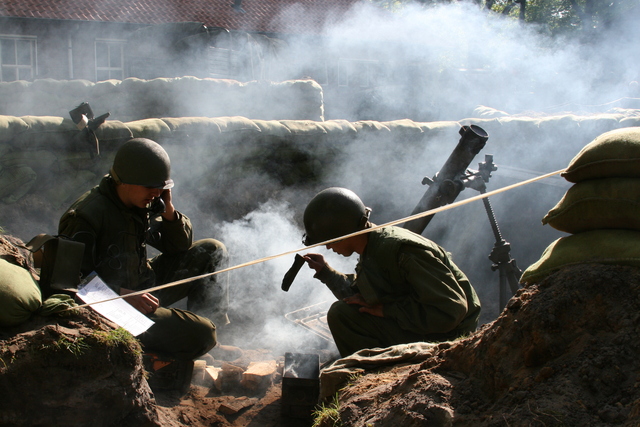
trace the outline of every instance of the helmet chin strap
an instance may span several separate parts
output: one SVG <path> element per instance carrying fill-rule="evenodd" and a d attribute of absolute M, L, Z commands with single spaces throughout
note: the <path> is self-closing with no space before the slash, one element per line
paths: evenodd
<path fill-rule="evenodd" d="M 122 182 L 121 180 L 113 168 L 114 167 L 110 168 L 110 174 L 114 180 L 116 184 L 121 184 Z"/>
<path fill-rule="evenodd" d="M 370 215 L 372 211 L 372 209 L 368 207 L 365 207 L 365 212 L 363 216 L 361 217 L 359 225 L 360 225 L 360 229 L 363 229 L 370 228 L 371 225 L 370 220 Z"/>

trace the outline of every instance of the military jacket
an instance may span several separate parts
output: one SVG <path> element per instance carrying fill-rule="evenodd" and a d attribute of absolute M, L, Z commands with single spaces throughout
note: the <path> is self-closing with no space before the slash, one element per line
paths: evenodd
<path fill-rule="evenodd" d="M 159 214 L 151 217 L 148 210 L 135 207 L 131 208 L 126 207 L 117 195 L 115 181 L 108 175 L 101 180 L 100 184 L 84 194 L 64 213 L 59 224 L 58 234 L 85 243 L 85 249 L 82 267 L 83 276 L 95 271 L 118 294 L 121 287 L 136 290 L 141 290 L 155 285 L 155 277 L 147 256 L 147 244 L 164 253 L 174 253 L 185 251 L 191 246 L 193 239 L 191 222 L 188 217 L 176 211 L 177 219 L 173 221 L 164 220 Z"/>
<path fill-rule="evenodd" d="M 457 336 L 474 331 L 477 327 L 481 306 L 476 293 L 464 273 L 455 265 L 446 251 L 434 242 L 400 227 L 386 227 L 368 233 L 368 243 L 356 267 L 356 274 L 345 275 L 334 270 L 327 266 L 315 276 L 322 281 L 341 299 L 351 294 L 360 293 L 368 304 L 383 304 L 384 317 L 396 320 L 402 329 L 425 335 L 445 333 L 452 333 Z"/>

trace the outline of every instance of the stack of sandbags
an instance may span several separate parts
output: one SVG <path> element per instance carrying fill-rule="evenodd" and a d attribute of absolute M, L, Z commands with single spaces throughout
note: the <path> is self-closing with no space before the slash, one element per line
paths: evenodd
<path fill-rule="evenodd" d="M 49 200 L 65 204 L 81 194 L 89 182 L 95 182 L 108 168 L 110 157 L 121 143 L 133 137 L 131 131 L 122 122 L 110 120 L 101 125 L 96 131 L 102 157 L 95 157 L 84 132 L 77 129 L 71 119 L 54 116 L 0 116 L 0 203 L 13 204 L 29 192 L 36 191 L 46 195 Z"/>
<path fill-rule="evenodd" d="M 0 115 L 25 116 L 52 116 L 69 117 L 69 112 L 82 102 L 88 102 L 97 116 L 107 112 L 111 112 L 111 119 L 127 121 L 166 117 L 199 117 L 242 116 L 253 119 L 268 120 L 324 120 L 323 90 L 319 84 L 312 80 L 292 80 L 280 82 L 249 81 L 245 82 L 227 79 L 200 78 L 189 76 L 171 78 L 156 78 L 147 80 L 133 77 L 122 80 L 108 80 L 95 83 L 85 80 L 67 80 L 39 79 L 32 81 L 0 82 Z"/>
<path fill-rule="evenodd" d="M 28 320 L 42 306 L 42 297 L 40 289 L 31 272 L 33 265 L 30 253 L 25 249 L 22 241 L 14 237 L 0 235 L 0 308 L 0 327 L 8 327 L 17 325 Z"/>
<path fill-rule="evenodd" d="M 558 239 L 548 246 L 538 261 L 530 266 L 522 275 L 521 283 L 538 282 L 553 272 L 566 266 L 587 263 L 595 263 L 640 266 L 640 127 L 632 127 L 607 132 L 599 136 L 583 148 L 572 160 L 562 176 L 574 184 L 557 204 L 543 217 L 542 222 L 571 235 Z"/>

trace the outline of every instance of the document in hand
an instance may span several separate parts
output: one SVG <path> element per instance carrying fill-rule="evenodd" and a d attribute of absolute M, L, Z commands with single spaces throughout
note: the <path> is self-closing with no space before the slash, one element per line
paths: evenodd
<path fill-rule="evenodd" d="M 155 323 L 148 318 L 124 300 L 122 299 L 96 275 L 84 285 L 80 287 L 77 294 L 79 298 L 103 316 L 130 332 L 132 335 L 137 336 L 145 331 Z"/>

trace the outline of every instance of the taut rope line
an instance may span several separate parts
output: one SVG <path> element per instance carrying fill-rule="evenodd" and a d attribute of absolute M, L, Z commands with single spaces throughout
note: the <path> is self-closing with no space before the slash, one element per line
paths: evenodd
<path fill-rule="evenodd" d="M 82 308 L 101 303 L 147 293 L 166 288 L 171 287 L 230 271 L 265 262 L 284 256 L 307 250 L 314 247 L 323 246 L 341 240 L 366 233 L 386 227 L 395 225 L 448 210 L 460 206 L 517 188 L 564 172 L 564 169 L 542 175 L 510 185 L 456 202 L 413 215 L 352 233 L 329 240 L 293 250 L 247 262 L 213 272 L 187 278 L 154 287 L 108 299 L 76 306 L 68 309 Z"/>

